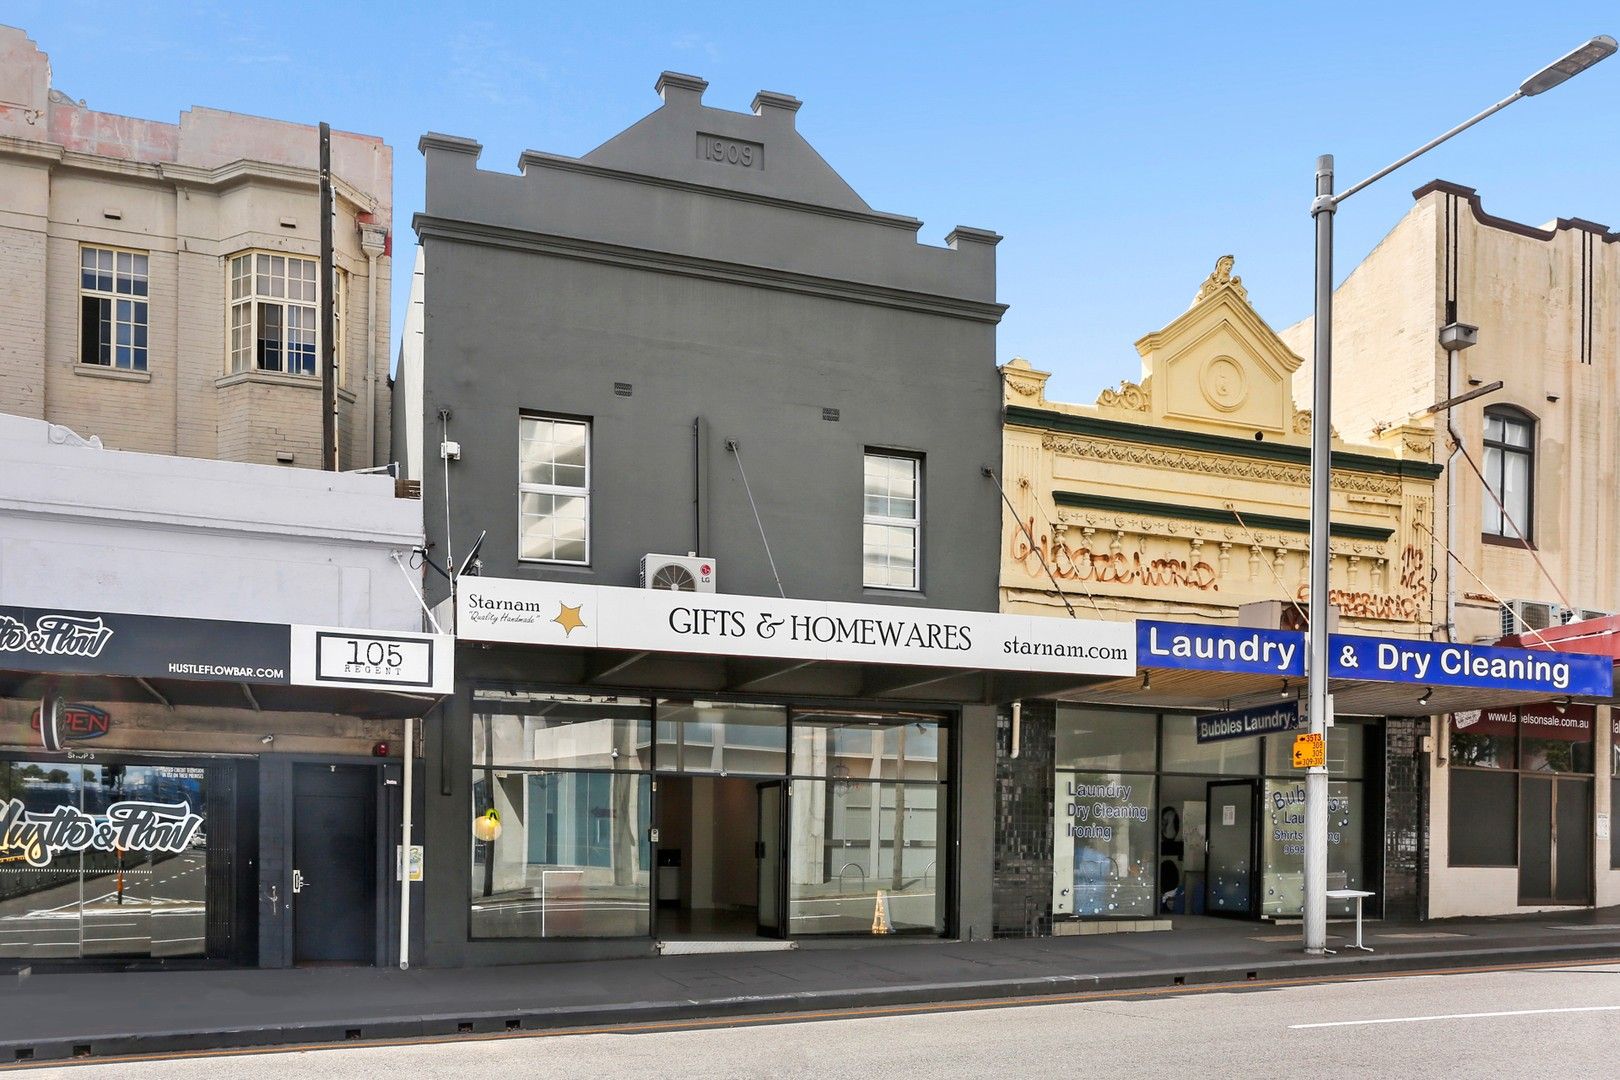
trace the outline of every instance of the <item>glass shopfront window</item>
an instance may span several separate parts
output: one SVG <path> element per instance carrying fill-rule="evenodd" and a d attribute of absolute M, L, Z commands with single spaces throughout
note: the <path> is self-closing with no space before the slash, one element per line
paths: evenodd
<path fill-rule="evenodd" d="M 657 719 L 657 770 L 699 774 L 737 774 L 780 776 L 786 772 L 787 738 L 787 709 L 781 706 L 659 699 Z"/>
<path fill-rule="evenodd" d="M 941 718 L 930 715 L 836 714 L 809 712 L 794 717 L 793 768 L 789 806 L 788 930 L 794 934 L 872 933 L 885 922 L 892 931 L 945 932 L 947 868 L 946 825 L 949 793 L 945 764 L 946 732 Z"/>
<path fill-rule="evenodd" d="M 1260 907 L 1262 916 L 1297 917 L 1303 910 L 1303 859 L 1305 824 L 1305 784 L 1303 779 L 1274 779 L 1268 779 L 1262 787 L 1261 826 L 1262 873 Z M 1328 788 L 1328 862 L 1329 888 L 1363 889 L 1363 865 L 1364 785 L 1358 781 L 1330 781 Z M 1353 901 L 1328 901 L 1329 914 L 1348 915 L 1353 909 Z"/>
<path fill-rule="evenodd" d="M 1115 712 L 1058 705 L 1056 716 L 1056 763 L 1059 768 L 1094 771 L 1152 772 L 1156 765 L 1157 735 L 1156 714 L 1136 712 Z"/>
<path fill-rule="evenodd" d="M 1517 727 L 1515 711 L 1511 708 L 1475 710 L 1452 714 L 1448 729 L 1450 762 L 1455 767 L 1505 769 L 1517 768 Z"/>
<path fill-rule="evenodd" d="M 1083 917 L 1153 916 L 1158 909 L 1157 866 L 1158 817 L 1155 813 L 1155 783 L 1152 774 L 1059 772 L 1055 805 L 1057 846 L 1054 861 L 1054 910 Z"/>
<path fill-rule="evenodd" d="M 1584 868 L 1590 866 L 1591 808 L 1589 777 L 1594 769 L 1595 707 L 1569 702 L 1550 702 L 1518 707 L 1453 713 L 1449 726 L 1448 862 L 1451 866 L 1520 868 L 1522 902 L 1588 902 L 1589 895 Z M 1555 864 L 1561 881 L 1552 880 Z"/>
<path fill-rule="evenodd" d="M 949 725 L 941 714 L 818 709 L 682 698 L 647 698 L 482 688 L 475 691 L 472 724 L 470 919 L 472 938 L 532 939 L 645 936 L 653 932 L 653 884 L 659 881 L 658 933 L 678 932 L 683 912 L 749 910 L 762 925 L 800 934 L 945 932 L 948 894 Z M 707 797 L 745 789 L 749 819 L 721 819 L 695 808 L 699 783 Z M 702 904 L 693 901 L 700 877 L 712 885 Z M 694 842 L 698 835 L 715 838 L 714 846 Z M 654 823 L 663 837 L 654 852 Z"/>
<path fill-rule="evenodd" d="M 1196 735 L 1196 716 L 1168 715 L 1163 718 L 1164 734 L 1163 770 L 1167 772 L 1217 776 L 1254 776 L 1260 772 L 1261 739 L 1256 737 L 1223 740 L 1199 744 Z"/>
<path fill-rule="evenodd" d="M 473 740 L 475 751 L 472 791 L 471 933 L 474 938 L 545 938 L 641 936 L 650 933 L 651 852 L 649 834 L 652 791 L 649 750 L 652 718 L 650 703 L 643 699 L 603 696 L 520 694 L 479 690 L 474 697 Z"/>
<path fill-rule="evenodd" d="M 208 873 L 205 769 L 177 764 L 119 764 L 0 759 L 0 958 L 175 957 L 205 955 L 208 943 Z"/>
<path fill-rule="evenodd" d="M 645 700 L 568 695 L 547 695 L 516 691 L 480 690 L 475 697 L 482 724 L 474 726 L 473 755 L 474 765 L 505 765 L 528 768 L 600 768 L 622 770 L 651 769 L 651 717 Z"/>
<path fill-rule="evenodd" d="M 1324 732 L 1328 774 L 1333 778 L 1362 779 L 1365 755 L 1364 744 L 1366 728 L 1352 723 L 1339 723 Z M 1265 751 L 1266 774 L 1274 776 L 1292 776 L 1297 774 L 1292 765 L 1292 734 L 1267 737 Z"/>
<path fill-rule="evenodd" d="M 907 723 L 881 714 L 807 712 L 795 714 L 793 722 L 794 774 L 844 780 L 875 779 L 940 782 L 946 779 L 946 731 L 934 716 Z"/>
<path fill-rule="evenodd" d="M 1571 704 L 1563 706 L 1536 706 L 1523 708 L 1520 713 L 1520 754 L 1522 771 L 1590 774 L 1593 770 L 1593 744 L 1596 713 L 1592 706 Z"/>
<path fill-rule="evenodd" d="M 1218 911 L 1250 915 L 1297 916 L 1302 908 L 1303 776 L 1292 768 L 1292 733 L 1197 742 L 1196 716 L 1059 707 L 1057 711 L 1053 914 L 1089 918 L 1133 917 Z M 1357 888 L 1363 882 L 1366 758 L 1381 728 L 1343 721 L 1326 732 L 1330 781 L 1329 872 L 1336 887 Z"/>

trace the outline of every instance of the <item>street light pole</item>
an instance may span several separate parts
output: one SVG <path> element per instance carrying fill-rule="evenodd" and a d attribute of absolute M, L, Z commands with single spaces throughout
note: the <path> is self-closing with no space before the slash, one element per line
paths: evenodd
<path fill-rule="evenodd" d="M 1313 388 L 1311 427 L 1308 610 L 1308 713 L 1310 733 L 1325 737 L 1329 704 L 1327 669 L 1328 664 L 1329 510 L 1331 483 L 1331 392 L 1333 223 L 1335 213 L 1333 156 L 1321 155 L 1316 162 L 1316 197 L 1311 207 L 1316 231 Z M 1307 770 L 1304 860 L 1304 951 L 1319 956 L 1326 946 L 1327 768 L 1315 765 Z"/>
<path fill-rule="evenodd" d="M 1527 78 L 1514 93 L 1335 196 L 1333 156 L 1321 155 L 1317 161 L 1315 195 L 1310 211 L 1315 225 L 1314 347 L 1310 469 L 1308 642 L 1307 674 L 1310 733 L 1323 735 L 1332 713 L 1328 686 L 1328 602 L 1330 551 L 1332 312 L 1332 259 L 1334 215 L 1339 203 L 1523 97 L 1536 96 L 1576 76 L 1620 49 L 1614 38 L 1600 34 Z M 1311 767 L 1306 776 L 1303 939 L 1305 952 L 1318 956 L 1325 951 L 1326 931 L 1327 821 L 1327 768 Z"/>

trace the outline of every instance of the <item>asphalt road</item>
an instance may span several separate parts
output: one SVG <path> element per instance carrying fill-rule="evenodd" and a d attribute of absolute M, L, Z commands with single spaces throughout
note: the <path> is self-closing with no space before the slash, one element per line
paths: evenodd
<path fill-rule="evenodd" d="M 1025 1007 L 951 1009 L 936 1012 L 630 1033 L 558 1035 L 106 1064 L 32 1070 L 20 1075 L 78 1080 L 239 1080 L 262 1077 L 355 1078 L 394 1075 L 418 1079 L 503 1077 L 794 1077 L 817 1078 L 929 1077 L 1230 1076 L 1329 1078 L 1383 1076 L 1481 1077 L 1496 1076 L 1613 1077 L 1620 1020 L 1620 964 L 1401 977 L 1252 990 L 1172 994 Z"/>

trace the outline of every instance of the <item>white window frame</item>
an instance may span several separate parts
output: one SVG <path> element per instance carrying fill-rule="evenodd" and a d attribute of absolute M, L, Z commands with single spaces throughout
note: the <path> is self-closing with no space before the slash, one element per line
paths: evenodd
<path fill-rule="evenodd" d="M 585 418 L 535 413 L 524 413 L 519 416 L 517 547 L 518 561 L 556 565 L 589 566 L 591 559 L 591 526 L 593 434 L 591 421 Z M 584 557 L 579 560 L 542 557 L 524 554 L 524 527 L 523 496 L 528 494 L 550 495 L 581 499 L 584 504 Z M 524 425 L 530 422 L 546 422 L 571 425 L 584 431 L 584 480 L 582 486 L 524 481 Z"/>
<path fill-rule="evenodd" d="M 863 518 L 861 563 L 863 587 L 896 591 L 921 592 L 922 528 L 922 483 L 923 459 L 917 455 L 869 449 L 863 454 L 862 497 Z M 867 546 L 865 533 L 868 526 L 905 529 L 910 532 L 912 539 L 912 571 L 910 584 L 894 584 L 886 578 L 881 582 L 872 582 L 867 575 Z M 887 464 L 904 463 L 910 468 L 912 481 L 912 497 L 913 515 L 906 517 L 873 513 L 866 506 L 865 475 L 868 464 L 875 459 Z M 887 560 L 888 547 L 885 547 L 885 571 L 893 566 Z"/>
<path fill-rule="evenodd" d="M 80 336 L 79 361 L 86 366 L 133 372 L 148 372 L 150 356 L 150 258 L 148 252 L 96 244 L 81 244 L 78 268 Z M 87 297 L 108 304 L 109 319 L 97 321 L 98 347 L 105 347 L 107 360 L 87 360 L 84 355 L 84 301 Z M 93 253 L 97 258 L 97 286 L 91 287 L 85 284 L 85 256 Z M 103 273 L 99 265 L 102 255 L 107 256 L 109 287 L 104 289 L 98 283 Z M 110 338 L 103 346 L 100 341 L 100 325 L 103 321 L 109 327 Z M 129 363 L 119 363 L 119 349 L 129 350 Z M 119 341 L 119 330 L 128 326 L 129 339 L 127 343 Z M 121 267 L 120 262 L 126 258 L 130 261 L 128 269 Z M 128 318 L 124 318 L 124 305 L 128 306 Z M 128 289 L 119 288 L 127 282 Z"/>
<path fill-rule="evenodd" d="M 264 372 L 300 378 L 321 378 L 322 347 L 319 259 L 295 253 L 249 249 L 232 253 L 225 260 L 226 288 L 225 368 L 227 373 Z M 312 372 L 288 370 L 288 309 L 308 309 L 312 321 L 314 348 Z M 274 296 L 269 283 L 277 280 L 273 272 L 275 260 L 314 265 L 314 299 L 286 297 L 286 265 L 280 276 L 283 295 Z M 280 308 L 280 367 L 262 367 L 259 362 L 258 326 L 261 305 Z M 342 383 L 344 340 L 342 333 L 346 284 L 344 271 L 334 268 L 334 357 L 338 384 Z M 246 259 L 247 274 L 239 276 L 237 264 Z M 239 279 L 246 282 L 240 296 L 237 291 Z M 269 264 L 268 270 L 260 270 L 261 258 Z"/>

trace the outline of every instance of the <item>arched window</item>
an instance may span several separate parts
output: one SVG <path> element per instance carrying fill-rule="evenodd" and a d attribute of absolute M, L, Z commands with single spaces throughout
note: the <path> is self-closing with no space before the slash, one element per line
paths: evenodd
<path fill-rule="evenodd" d="M 1483 531 L 1485 535 L 1530 541 L 1533 537 L 1532 515 L 1533 510 L 1535 419 L 1520 410 L 1509 406 L 1492 406 L 1485 411 L 1484 458 L 1483 469 L 1488 490 L 1482 512 Z"/>

